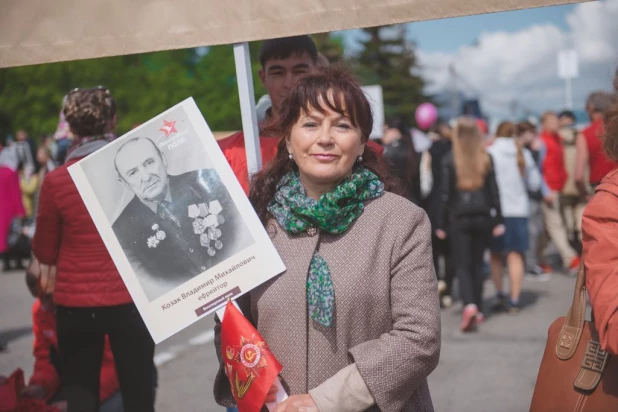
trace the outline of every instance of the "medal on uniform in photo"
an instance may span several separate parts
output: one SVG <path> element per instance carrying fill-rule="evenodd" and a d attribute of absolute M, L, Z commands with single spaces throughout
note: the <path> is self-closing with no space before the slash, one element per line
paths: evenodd
<path fill-rule="evenodd" d="M 151 228 L 155 233 L 154 235 L 149 237 L 147 240 L 147 244 L 149 248 L 156 248 L 159 244 L 161 242 L 166 239 L 166 233 L 162 230 L 160 230 L 159 225 L 155 223 L 156 224 L 153 224 Z"/>
<path fill-rule="evenodd" d="M 218 200 L 213 200 L 208 205 L 204 203 L 188 205 L 188 216 L 193 219 L 193 233 L 199 236 L 201 246 L 207 248 L 207 253 L 211 256 L 215 256 L 216 252 L 224 247 L 221 240 L 222 232 L 219 226 L 225 222 L 224 218 L 221 214 L 222 208 Z"/>

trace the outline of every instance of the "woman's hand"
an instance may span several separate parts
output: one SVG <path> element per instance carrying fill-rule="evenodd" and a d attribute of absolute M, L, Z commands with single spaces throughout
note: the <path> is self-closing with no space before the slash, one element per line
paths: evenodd
<path fill-rule="evenodd" d="M 309 394 L 303 394 L 301 395 L 295 395 L 291 396 L 287 399 L 278 405 L 274 410 L 274 412 L 318 412 L 318 409 L 312 398 Z"/>
<path fill-rule="evenodd" d="M 43 264 L 40 264 L 40 276 L 39 281 L 41 289 L 44 294 L 49 294 L 53 293 L 55 287 L 56 273 L 56 266 L 52 266 Z"/>
<path fill-rule="evenodd" d="M 435 234 L 437 238 L 443 240 L 447 238 L 447 235 L 445 231 L 441 229 L 439 229 L 435 231 Z"/>
<path fill-rule="evenodd" d="M 503 224 L 501 224 L 494 227 L 492 233 L 493 237 L 499 237 L 504 235 L 505 233 L 505 225 Z"/>

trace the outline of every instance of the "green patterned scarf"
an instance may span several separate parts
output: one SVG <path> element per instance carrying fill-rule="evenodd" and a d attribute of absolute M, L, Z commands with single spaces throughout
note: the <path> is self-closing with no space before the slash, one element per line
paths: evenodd
<path fill-rule="evenodd" d="M 336 234 L 344 233 L 361 214 L 364 209 L 364 202 L 382 195 L 384 191 L 384 185 L 374 173 L 362 167 L 357 167 L 354 172 L 331 191 L 323 195 L 317 201 L 306 196 L 305 191 L 296 172 L 291 172 L 282 177 L 277 187 L 277 192 L 267 207 L 269 211 L 286 231 L 296 234 L 305 232 L 309 229 L 319 229 L 327 233 Z M 332 324 L 335 301 L 335 293 L 330 271 L 327 263 L 323 257 L 316 251 L 310 264 L 307 280 L 307 299 L 311 318 L 322 325 L 328 327 Z"/>

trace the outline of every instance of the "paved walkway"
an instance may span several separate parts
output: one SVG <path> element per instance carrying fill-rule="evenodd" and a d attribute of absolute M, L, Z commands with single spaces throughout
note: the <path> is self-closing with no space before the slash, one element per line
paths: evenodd
<path fill-rule="evenodd" d="M 462 334 L 458 329 L 461 309 L 460 305 L 443 312 L 442 345 L 440 363 L 429 379 L 430 388 L 436 411 L 469 412 L 519 412 L 528 411 L 538 370 L 547 338 L 547 329 L 557 317 L 566 315 L 572 299 L 575 279 L 555 274 L 550 282 L 542 283 L 526 281 L 521 301 L 524 307 L 518 315 L 506 314 L 489 315 L 485 323 L 476 334 Z M 486 296 L 492 296 L 496 293 L 489 280 L 486 284 Z"/>
<path fill-rule="evenodd" d="M 547 329 L 555 318 L 566 314 L 572 296 L 574 279 L 556 274 L 549 283 L 525 282 L 522 300 L 524 309 L 517 315 L 502 314 L 496 315 L 487 314 L 486 324 L 476 333 L 463 335 L 458 330 L 461 306 L 457 303 L 451 308 L 442 312 L 443 340 L 440 364 L 430 377 L 430 387 L 436 412 L 519 412 L 528 410 L 538 368 L 545 344 Z M 197 412 L 224 411 L 213 402 L 212 387 L 217 364 L 212 338 L 213 318 L 206 318 L 157 346 L 156 360 L 159 365 L 160 383 L 157 399 L 157 412 Z M 31 373 L 32 357 L 32 341 L 30 315 L 32 300 L 26 288 L 22 272 L 0 273 L 0 341 L 9 341 L 8 351 L 0 352 L 0 374 L 8 374 L 16 367 L 21 366 L 27 375 Z M 491 284 L 487 281 L 486 296 L 494 296 Z"/>

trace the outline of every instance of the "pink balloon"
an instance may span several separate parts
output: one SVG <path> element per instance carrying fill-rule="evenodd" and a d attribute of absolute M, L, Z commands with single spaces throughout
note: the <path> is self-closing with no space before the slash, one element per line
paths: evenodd
<path fill-rule="evenodd" d="M 416 122 L 420 129 L 426 130 L 433 126 L 436 121 L 438 117 L 438 113 L 436 108 L 433 104 L 429 103 L 422 103 L 417 109 L 415 114 Z"/>

